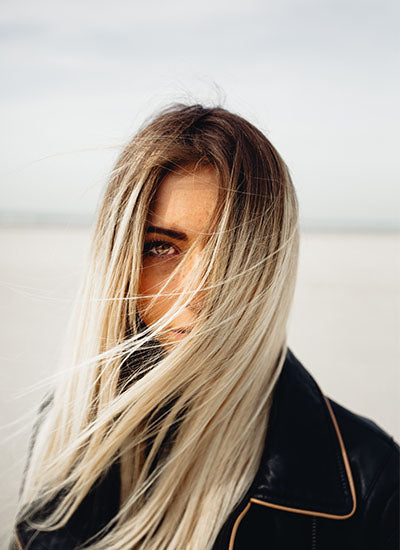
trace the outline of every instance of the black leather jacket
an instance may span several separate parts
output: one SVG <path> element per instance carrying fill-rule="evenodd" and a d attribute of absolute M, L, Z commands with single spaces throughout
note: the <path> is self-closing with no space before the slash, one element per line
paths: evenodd
<path fill-rule="evenodd" d="M 389 435 L 369 419 L 357 415 L 324 396 L 314 380 L 288 348 L 286 360 L 275 391 L 269 426 L 267 441 L 258 472 L 246 495 L 225 523 L 212 550 L 342 550 L 399 550 L 399 464 L 400 448 Z M 18 524 L 9 549 L 72 550 L 103 526 L 118 509 L 119 491 L 119 472 L 116 464 L 100 484 L 89 493 L 65 528 L 52 532 L 35 533 L 31 544 L 32 533 L 25 524 Z"/>

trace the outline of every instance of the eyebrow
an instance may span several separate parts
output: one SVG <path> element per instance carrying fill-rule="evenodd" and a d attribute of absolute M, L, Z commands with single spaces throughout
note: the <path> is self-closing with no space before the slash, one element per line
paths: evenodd
<path fill-rule="evenodd" d="M 176 239 L 184 241 L 187 240 L 187 236 L 184 232 L 180 232 L 175 230 L 164 228 L 156 226 L 149 226 L 146 231 L 146 233 L 156 233 L 163 234 Z"/>

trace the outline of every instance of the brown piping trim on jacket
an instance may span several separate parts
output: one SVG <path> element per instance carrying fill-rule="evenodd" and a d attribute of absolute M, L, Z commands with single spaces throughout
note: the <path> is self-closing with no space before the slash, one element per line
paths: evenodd
<path fill-rule="evenodd" d="M 353 502 L 353 507 L 350 513 L 343 515 L 337 515 L 296 508 L 287 507 L 259 500 L 255 498 L 251 498 L 245 508 L 237 518 L 234 524 L 231 535 L 229 545 L 229 550 L 233 550 L 236 533 L 240 523 L 249 510 L 252 502 L 253 503 L 280 510 L 298 513 L 299 514 L 342 520 L 350 517 L 355 513 L 356 507 L 356 493 L 352 474 L 349 462 L 343 441 L 337 421 L 327 396 L 323 395 L 333 423 L 340 446 L 343 459 Z"/>
<path fill-rule="evenodd" d="M 309 510 L 293 508 L 262 501 L 251 497 L 250 502 L 251 502 L 275 509 L 279 509 L 279 510 L 292 512 L 305 515 L 322 517 L 330 519 L 335 519 L 339 520 L 346 519 L 352 516 L 355 510 L 354 506 L 352 510 L 348 515 L 337 515 Z"/>
<path fill-rule="evenodd" d="M 357 503 L 355 487 L 350 465 L 347 454 L 341 434 L 337 421 L 328 398 L 324 395 L 323 395 L 333 422 L 339 442 L 346 471 L 350 488 L 350 490 L 353 502 L 353 507 L 351 511 L 348 515 L 342 517 L 344 520 L 354 514 L 356 509 Z"/>
<path fill-rule="evenodd" d="M 234 542 L 236 535 L 237 530 L 240 523 L 242 519 L 247 513 L 251 505 L 251 502 L 249 501 L 246 506 L 236 519 L 234 524 L 232 530 L 229 542 L 229 550 L 233 550 L 234 548 Z"/>

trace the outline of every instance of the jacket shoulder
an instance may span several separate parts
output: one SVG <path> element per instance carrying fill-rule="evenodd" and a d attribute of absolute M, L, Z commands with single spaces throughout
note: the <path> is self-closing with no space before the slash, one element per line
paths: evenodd
<path fill-rule="evenodd" d="M 360 442 L 364 440 L 367 444 L 372 442 L 384 449 L 393 448 L 393 445 L 398 446 L 391 435 L 387 432 L 374 421 L 351 410 L 338 403 L 332 399 L 328 398 L 337 419 L 338 423 L 342 424 L 343 431 L 347 429 L 353 432 L 360 430 Z"/>
<path fill-rule="evenodd" d="M 400 461 L 400 447 L 391 435 L 370 419 L 355 413 L 333 401 L 329 399 L 341 433 L 352 473 L 357 497 L 357 515 L 361 519 L 366 540 L 373 541 L 373 547 L 389 549 L 397 548 L 399 544 L 399 483 Z"/>
<path fill-rule="evenodd" d="M 394 438 L 374 421 L 368 418 L 358 414 L 341 405 L 330 398 L 328 398 L 339 426 L 345 447 L 350 461 L 361 454 L 365 455 L 371 467 L 378 466 L 392 453 L 399 455 L 400 448 Z"/>
<path fill-rule="evenodd" d="M 400 453 L 400 448 L 394 438 L 375 422 L 368 418 L 357 414 L 329 398 L 329 401 L 331 405 L 339 427 L 348 458 L 352 467 L 353 474 L 357 479 L 357 472 L 359 478 L 361 493 L 365 494 L 377 474 L 377 470 L 384 468 L 387 463 L 398 461 Z"/>

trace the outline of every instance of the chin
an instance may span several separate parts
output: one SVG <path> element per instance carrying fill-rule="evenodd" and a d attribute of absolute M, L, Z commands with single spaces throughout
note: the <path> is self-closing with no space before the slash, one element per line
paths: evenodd
<path fill-rule="evenodd" d="M 174 345 L 184 340 L 188 335 L 190 331 L 185 332 L 172 330 L 165 334 L 162 339 L 160 337 L 160 343 L 167 348 L 174 347 Z"/>

